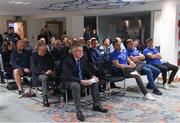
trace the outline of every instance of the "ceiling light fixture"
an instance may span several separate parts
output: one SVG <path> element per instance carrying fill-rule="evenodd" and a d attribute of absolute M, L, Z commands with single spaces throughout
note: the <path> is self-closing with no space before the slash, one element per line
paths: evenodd
<path fill-rule="evenodd" d="M 26 2 L 18 1 L 11 1 L 7 3 L 11 4 L 20 5 L 25 5 L 30 4 L 30 2 Z"/>
<path fill-rule="evenodd" d="M 122 2 L 145 2 L 145 0 L 122 0 Z"/>

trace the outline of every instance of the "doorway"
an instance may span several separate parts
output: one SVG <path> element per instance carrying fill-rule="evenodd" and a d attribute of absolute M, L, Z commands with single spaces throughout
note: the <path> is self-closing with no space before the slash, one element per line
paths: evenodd
<path fill-rule="evenodd" d="M 60 38 L 63 33 L 63 22 L 61 21 L 46 21 L 46 25 L 48 25 L 48 29 L 56 39 L 60 39 Z"/>
<path fill-rule="evenodd" d="M 7 31 L 9 27 L 14 27 L 14 32 L 18 34 L 19 35 L 21 39 L 27 38 L 27 25 L 26 21 L 22 20 L 24 21 L 9 20 L 7 20 Z"/>

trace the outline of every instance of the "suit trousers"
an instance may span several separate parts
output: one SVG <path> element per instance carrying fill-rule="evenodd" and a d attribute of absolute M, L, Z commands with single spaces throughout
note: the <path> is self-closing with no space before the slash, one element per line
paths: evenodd
<path fill-rule="evenodd" d="M 72 91 L 72 96 L 74 100 L 74 104 L 76 108 L 77 112 L 79 110 L 81 110 L 80 101 L 81 89 L 82 85 L 81 87 L 80 83 L 76 82 L 67 82 L 67 89 L 73 90 Z M 88 86 L 90 86 L 93 102 L 93 105 L 99 105 L 100 103 L 100 97 L 98 83 L 92 83 L 94 84 Z"/>

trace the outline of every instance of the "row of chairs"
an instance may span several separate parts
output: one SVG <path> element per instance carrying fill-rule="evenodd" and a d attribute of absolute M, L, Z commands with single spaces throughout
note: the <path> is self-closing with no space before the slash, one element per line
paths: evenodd
<path fill-rule="evenodd" d="M 111 87 L 111 83 L 119 82 L 122 81 L 123 83 L 123 88 L 120 90 L 122 90 L 120 94 L 123 95 L 127 94 L 126 93 L 126 87 L 125 76 L 119 76 L 114 73 L 112 68 L 112 64 L 108 62 L 100 62 L 102 63 L 97 63 L 93 70 L 94 74 L 99 78 L 99 86 L 104 85 L 105 85 L 105 98 L 108 99 L 111 97 L 111 92 L 112 94 Z M 62 81 L 60 84 L 59 88 L 60 92 L 60 93 L 65 95 L 65 105 L 67 111 L 68 109 L 68 90 L 67 90 L 65 82 Z M 86 104 L 90 104 L 88 103 L 91 102 L 91 98 L 89 101 L 88 94 L 88 90 L 89 90 L 91 90 L 87 87 L 82 87 L 83 91 L 84 89 Z M 89 91 L 89 95 L 91 92 Z"/>

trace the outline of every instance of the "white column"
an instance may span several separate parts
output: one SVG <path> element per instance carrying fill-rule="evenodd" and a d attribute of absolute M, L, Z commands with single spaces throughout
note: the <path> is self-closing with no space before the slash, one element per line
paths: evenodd
<path fill-rule="evenodd" d="M 153 17 L 153 22 L 154 20 L 153 24 L 154 28 L 153 26 L 153 30 L 154 44 L 156 46 L 160 46 L 160 42 L 161 38 L 159 34 L 160 30 L 161 32 L 160 23 L 161 15 L 161 11 L 154 11 L 153 14 L 154 12 Z"/>
<path fill-rule="evenodd" d="M 150 37 L 154 37 L 154 26 L 155 28 L 154 23 L 154 17 L 155 11 L 151 11 L 151 16 L 150 29 Z M 146 40 L 146 39 L 145 38 L 145 40 Z"/>
<path fill-rule="evenodd" d="M 176 2 L 171 0 L 166 1 L 164 4 L 163 4 L 161 16 L 161 22 L 162 22 L 160 26 L 162 30 L 160 33 L 161 39 L 160 43 L 162 48 L 161 49 L 161 53 L 162 53 L 164 58 L 168 60 L 170 63 L 177 64 L 177 60 L 176 47 Z"/>
<path fill-rule="evenodd" d="M 158 43 L 160 43 L 160 51 L 164 60 L 166 60 L 173 64 L 177 65 L 177 60 L 176 43 L 176 2 L 171 0 L 165 0 L 162 6 L 161 13 L 157 13 L 154 15 L 158 14 L 158 16 L 155 16 L 156 22 L 157 20 L 156 25 L 158 22 L 158 28 L 155 24 L 156 32 L 154 32 L 154 39 L 159 40 Z"/>
<path fill-rule="evenodd" d="M 79 37 L 83 36 L 84 30 L 84 17 L 82 16 L 66 16 L 66 27 L 67 35 L 71 37 L 79 38 Z"/>

